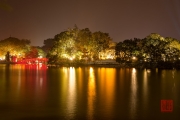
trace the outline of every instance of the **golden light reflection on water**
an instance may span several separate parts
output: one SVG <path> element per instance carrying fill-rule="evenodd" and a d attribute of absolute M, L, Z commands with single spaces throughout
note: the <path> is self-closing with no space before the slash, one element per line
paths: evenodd
<path fill-rule="evenodd" d="M 83 76 L 83 71 L 81 67 L 80 66 L 77 70 L 77 75 L 78 79 L 77 82 L 78 86 L 77 90 L 78 88 L 78 93 L 81 94 L 83 94 L 83 84 L 84 86 L 83 81 L 84 81 Z M 78 96 L 80 97 L 82 96 Z M 81 99 L 82 98 L 80 98 L 80 99 Z"/>
<path fill-rule="evenodd" d="M 61 85 L 62 84 L 60 88 L 60 90 L 61 90 L 63 94 L 61 94 L 63 100 L 61 101 L 65 101 L 66 96 L 67 94 L 66 95 L 68 86 L 69 74 L 68 70 L 69 72 L 68 68 L 64 67 L 62 69 L 63 75 L 61 77 L 62 81 Z"/>
<path fill-rule="evenodd" d="M 114 92 L 115 88 L 115 83 L 116 69 L 112 68 L 99 68 L 98 71 L 99 78 L 97 79 L 99 80 L 98 83 L 99 86 L 98 86 L 100 89 L 100 94 L 99 96 L 102 101 L 101 102 L 102 105 L 105 110 L 106 110 L 104 114 L 111 115 L 112 113 L 112 111 L 114 103 L 115 91 Z"/>
<path fill-rule="evenodd" d="M 145 71 L 144 69 L 143 74 L 143 88 L 142 92 L 143 96 L 143 105 L 144 109 L 147 109 L 148 105 L 148 75 L 149 75 L 146 69 Z"/>
<path fill-rule="evenodd" d="M 67 103 L 67 112 L 69 113 L 67 113 L 71 120 L 74 116 L 75 115 L 74 111 L 75 113 L 76 103 L 76 83 L 75 68 L 74 67 L 70 67 L 69 70 L 69 76 L 68 74 L 69 78 L 68 90 Z"/>
<path fill-rule="evenodd" d="M 90 67 L 89 71 L 88 86 L 88 117 L 90 120 L 94 119 L 92 117 L 94 113 L 94 108 L 95 110 L 94 105 L 95 107 L 94 103 L 95 105 L 96 93 L 96 85 L 95 80 L 94 71 L 92 67 Z"/>
<path fill-rule="evenodd" d="M 132 70 L 131 80 L 131 84 L 129 85 L 131 85 L 131 89 L 130 102 L 130 116 L 133 118 L 137 117 L 136 116 L 137 108 L 137 87 L 138 89 L 137 82 L 137 75 L 136 70 L 134 67 Z"/>
<path fill-rule="evenodd" d="M 15 116 L 19 116 L 23 115 L 27 118 L 32 115 L 38 118 L 43 118 L 47 117 L 51 119 L 55 118 L 74 119 L 103 119 L 121 119 L 125 118 L 130 119 L 135 119 L 139 117 L 143 118 L 152 114 L 154 114 L 154 105 L 158 110 L 160 106 L 150 101 L 160 94 L 153 93 L 157 90 L 162 92 L 161 99 L 167 96 L 172 98 L 172 92 L 176 95 L 178 102 L 179 98 L 177 90 L 179 90 L 179 71 L 175 71 L 178 73 L 172 73 L 172 71 L 158 71 L 163 74 L 159 74 L 152 70 L 150 71 L 127 68 L 122 68 L 118 69 L 112 68 L 84 67 L 64 67 L 48 69 L 46 74 L 46 68 L 31 65 L 25 66 L 14 65 L 4 66 L 1 65 L 0 70 L 0 93 L 0 111 L 4 112 L 4 118 L 10 114 Z M 172 85 L 177 82 L 176 87 L 172 89 Z M 162 116 L 157 113 L 160 117 Z"/>

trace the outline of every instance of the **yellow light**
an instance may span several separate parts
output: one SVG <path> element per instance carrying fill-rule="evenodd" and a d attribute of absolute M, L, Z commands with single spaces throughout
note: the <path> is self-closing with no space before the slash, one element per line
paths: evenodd
<path fill-rule="evenodd" d="M 109 55 L 108 54 L 107 59 L 113 59 L 113 56 Z"/>
<path fill-rule="evenodd" d="M 70 113 L 70 116 L 68 117 L 73 118 L 74 117 L 72 113 L 74 113 L 74 112 L 76 105 L 76 98 L 77 100 L 76 92 L 77 94 L 76 89 L 76 79 L 75 68 L 74 67 L 70 67 L 69 71 L 68 69 L 69 75 L 68 74 L 69 80 L 68 90 L 67 103 L 67 111 L 69 115 Z"/>
<path fill-rule="evenodd" d="M 68 59 L 73 60 L 73 58 L 71 57 Z"/>
<path fill-rule="evenodd" d="M 67 54 L 63 54 L 64 57 L 67 58 Z"/>
<path fill-rule="evenodd" d="M 93 114 L 94 110 L 94 104 L 95 104 L 94 100 L 96 97 L 96 87 L 95 80 L 94 71 L 92 67 L 90 67 L 89 72 L 88 87 L 88 107 L 87 105 L 88 109 L 88 117 L 91 118 Z"/>
<path fill-rule="evenodd" d="M 73 57 L 68 58 L 72 61 L 75 57 L 73 56 Z"/>
<path fill-rule="evenodd" d="M 133 57 L 131 58 L 135 60 L 136 58 L 137 57 Z"/>

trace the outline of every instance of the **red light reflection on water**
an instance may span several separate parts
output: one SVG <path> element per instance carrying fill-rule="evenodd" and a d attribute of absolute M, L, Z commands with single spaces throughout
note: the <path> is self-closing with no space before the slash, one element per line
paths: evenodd
<path fill-rule="evenodd" d="M 47 66 L 43 64 L 33 64 L 29 65 L 25 65 L 25 74 L 26 78 L 25 78 L 27 82 L 32 82 L 33 85 L 37 87 L 41 87 L 45 86 L 44 87 L 46 86 L 47 74 Z"/>
<path fill-rule="evenodd" d="M 161 100 L 161 112 L 173 112 L 173 100 Z"/>
<path fill-rule="evenodd" d="M 26 64 L 24 68 L 26 69 L 24 69 L 24 73 L 25 79 L 24 77 L 25 82 L 24 86 L 26 86 L 26 89 L 21 90 L 24 91 L 26 91 L 24 92 L 30 94 L 30 96 L 33 96 L 36 101 L 36 104 L 41 105 L 45 104 L 45 102 L 47 94 L 47 66 L 44 64 Z M 30 98 L 28 99 L 32 99 L 34 98 Z M 29 95 L 26 96 L 29 97 Z"/>

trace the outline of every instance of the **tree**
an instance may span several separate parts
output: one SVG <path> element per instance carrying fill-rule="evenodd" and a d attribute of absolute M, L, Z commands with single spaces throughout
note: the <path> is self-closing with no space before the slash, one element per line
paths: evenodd
<path fill-rule="evenodd" d="M 96 58 L 96 60 L 99 56 L 99 52 L 104 51 L 109 48 L 110 42 L 111 40 L 112 42 L 112 40 L 109 35 L 108 33 L 104 33 L 99 31 L 98 32 L 94 32 L 92 36 L 92 47 L 93 45 L 92 50 L 94 50 L 94 58 Z"/>
<path fill-rule="evenodd" d="M 178 59 L 180 55 L 179 56 L 180 52 L 180 41 L 176 40 L 178 39 L 175 39 L 168 37 L 166 38 L 165 38 L 167 42 L 166 46 L 165 47 L 165 53 L 164 51 L 165 55 L 165 59 L 169 60 Z"/>
<path fill-rule="evenodd" d="M 60 33 L 60 34 L 55 35 L 55 36 L 53 39 L 54 43 L 50 51 L 48 52 L 47 57 L 49 58 L 49 62 L 52 63 L 62 63 L 73 59 L 75 61 L 81 61 L 85 60 L 85 61 L 94 59 L 93 60 L 98 58 L 99 52 L 104 50 L 109 47 L 109 42 L 112 41 L 109 36 L 109 34 L 100 32 L 101 31 L 93 33 L 87 28 L 83 29 L 79 29 L 76 25 L 73 29 L 69 29 Z"/>
<path fill-rule="evenodd" d="M 50 62 L 56 62 L 54 61 L 58 62 L 67 60 L 69 58 L 73 57 L 73 53 L 75 50 L 74 46 L 76 45 L 74 45 L 75 41 L 73 39 L 73 33 L 72 35 L 70 31 L 63 31 L 65 32 L 61 32 L 60 34 L 55 35 L 54 40 L 54 44 L 50 51 L 48 52 L 47 57 L 50 58 L 50 60 L 49 58 Z M 55 59 L 57 60 L 54 60 Z"/>
<path fill-rule="evenodd" d="M 126 40 L 122 41 L 124 42 L 120 42 L 116 45 L 115 52 L 116 50 L 117 61 L 120 62 L 123 60 L 129 60 L 128 56 L 132 56 L 132 55 L 137 57 L 140 59 L 144 58 L 148 58 L 152 60 L 153 61 L 169 60 L 177 60 L 180 56 L 180 41 L 176 39 L 170 38 L 172 37 L 167 37 L 165 38 L 156 33 L 153 33 L 142 39 Z"/>
<path fill-rule="evenodd" d="M 38 51 L 36 47 L 32 46 L 31 46 L 29 51 L 26 53 L 25 58 L 31 59 L 32 58 L 37 58 L 38 56 Z"/>
<path fill-rule="evenodd" d="M 49 38 L 49 39 L 44 40 L 44 46 L 43 44 L 42 48 L 47 55 L 48 51 L 52 48 L 54 43 L 54 39 L 53 38 Z"/>
<path fill-rule="evenodd" d="M 138 57 L 141 58 L 141 56 L 140 56 L 142 51 L 141 51 L 140 47 L 141 47 L 140 39 L 135 38 L 133 39 L 127 39 L 122 42 L 120 42 L 116 45 L 115 49 L 117 57 L 117 61 L 120 62 L 125 61 L 129 61 L 134 55 L 134 57 Z"/>
<path fill-rule="evenodd" d="M 12 55 L 16 56 L 21 55 L 19 56 L 24 57 L 25 53 L 29 50 L 30 46 L 29 43 L 30 45 L 30 40 L 26 40 L 26 39 L 19 40 L 18 38 L 10 37 L 5 39 L 0 41 L 0 55 L 4 55 L 3 56 L 9 51 L 11 56 Z"/>

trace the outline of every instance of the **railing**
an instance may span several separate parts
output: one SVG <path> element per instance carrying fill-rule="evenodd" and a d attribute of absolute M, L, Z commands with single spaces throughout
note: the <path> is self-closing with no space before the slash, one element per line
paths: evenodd
<path fill-rule="evenodd" d="M 19 60 L 16 62 L 13 63 L 22 64 L 46 64 L 48 60 L 47 58 L 33 58 L 29 59 L 25 59 Z"/>

